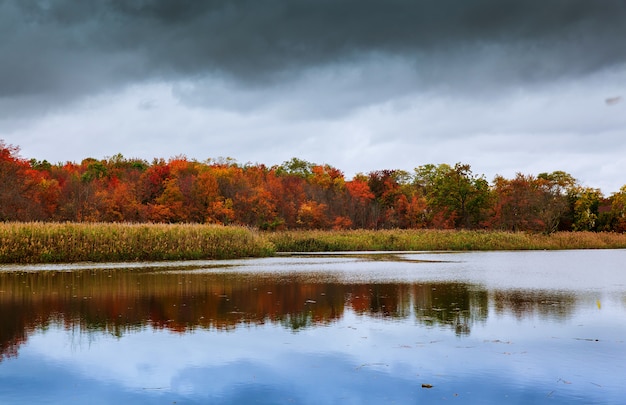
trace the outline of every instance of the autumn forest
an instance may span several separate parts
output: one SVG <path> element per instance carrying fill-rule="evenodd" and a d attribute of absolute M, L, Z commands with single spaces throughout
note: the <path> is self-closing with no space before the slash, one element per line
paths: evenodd
<path fill-rule="evenodd" d="M 401 170 L 378 170 L 346 179 L 341 170 L 326 164 L 317 164 L 294 158 L 278 166 L 268 167 L 262 164 L 240 164 L 230 159 L 191 160 L 183 156 L 151 161 L 125 158 L 120 154 L 99 160 L 88 158 L 79 163 L 70 162 L 54 164 L 20 157 L 19 148 L 0 141 L 0 221 L 42 221 L 164 223 L 207 223 L 243 225 L 266 230 L 297 229 L 485 229 L 550 233 L 556 231 L 626 231 L 626 185 L 610 196 L 603 196 L 599 189 L 584 187 L 569 174 L 561 171 L 534 175 L 518 173 L 512 180 L 498 176 L 490 182 L 482 175 L 473 173 L 469 164 L 428 164 L 419 166 L 411 173 Z"/>

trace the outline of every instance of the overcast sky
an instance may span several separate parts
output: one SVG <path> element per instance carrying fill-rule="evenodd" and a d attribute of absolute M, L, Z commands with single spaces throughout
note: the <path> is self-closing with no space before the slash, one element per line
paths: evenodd
<path fill-rule="evenodd" d="M 20 147 L 22 157 L 48 160 L 55 163 L 116 155 L 148 159 L 184 155 L 191 159 L 231 157 L 242 163 L 280 164 L 293 157 L 336 166 L 350 178 L 356 173 L 384 169 L 409 170 L 427 163 L 469 163 L 474 173 L 511 178 L 518 172 L 533 174 L 563 169 L 586 186 L 601 188 L 607 196 L 626 183 L 626 95 L 626 2 L 622 0 L 383 0 L 252 0 L 246 1 L 198 0 L 0 0 L 0 139 Z"/>

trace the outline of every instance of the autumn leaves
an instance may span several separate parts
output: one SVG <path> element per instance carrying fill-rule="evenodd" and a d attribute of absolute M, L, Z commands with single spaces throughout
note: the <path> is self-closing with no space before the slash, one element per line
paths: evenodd
<path fill-rule="evenodd" d="M 379 170 L 346 179 L 340 170 L 328 165 L 318 165 L 295 158 L 279 166 L 267 167 L 261 164 L 238 164 L 231 160 L 208 160 L 202 162 L 181 157 L 155 160 L 151 163 L 118 155 L 101 160 L 86 159 L 79 163 L 51 164 L 45 161 L 27 161 L 19 156 L 17 148 L 0 142 L 0 221 L 59 221 L 235 224 L 270 230 L 291 229 L 421 229 L 487 229 L 542 232 L 561 230 L 626 231 L 626 187 L 607 199 L 596 189 L 582 187 L 568 174 L 563 172 L 543 173 L 537 176 L 518 174 L 513 180 L 498 176 L 490 184 L 483 176 L 474 174 L 468 164 L 419 166 L 411 173 L 399 170 Z"/>

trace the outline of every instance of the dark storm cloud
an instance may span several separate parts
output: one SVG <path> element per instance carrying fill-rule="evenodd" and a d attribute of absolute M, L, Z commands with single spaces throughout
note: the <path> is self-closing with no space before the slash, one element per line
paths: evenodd
<path fill-rule="evenodd" d="M 363 57 L 400 58 L 410 65 L 421 84 L 470 80 L 472 75 L 496 81 L 494 85 L 549 80 L 560 77 L 582 75 L 626 63 L 626 48 L 622 45 L 626 34 L 626 3 L 618 0 L 591 1 L 587 0 L 523 1 L 482 0 L 472 1 L 432 0 L 265 0 L 236 1 L 154 0 L 64 1 L 0 0 L 0 97 L 53 94 L 57 97 L 72 97 L 143 80 L 172 80 L 216 75 L 247 86 L 261 86 L 297 78 L 304 70 L 359 62 Z"/>

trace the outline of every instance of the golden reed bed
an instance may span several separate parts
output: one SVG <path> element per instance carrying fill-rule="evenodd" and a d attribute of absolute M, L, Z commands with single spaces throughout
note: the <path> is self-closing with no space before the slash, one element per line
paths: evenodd
<path fill-rule="evenodd" d="M 198 259 L 225 259 L 267 256 L 274 253 L 273 246 L 259 233 L 244 227 L 229 227 L 209 225 L 178 224 L 174 225 L 158 224 L 81 223 L 80 223 L 2 223 L 0 227 L 0 263 L 23 263 L 131 261 L 185 260 Z"/>
<path fill-rule="evenodd" d="M 246 227 L 190 224 L 131 224 L 109 223 L 18 223 L 0 223 L 0 263 L 44 263 L 146 261 L 214 259 L 227 259 L 270 256 L 278 252 L 398 251 L 493 250 L 513 250 L 626 248 L 626 234 L 582 232 L 561 232 L 548 235 L 492 231 L 400 230 L 302 231 L 284 231 L 263 233 Z"/>

